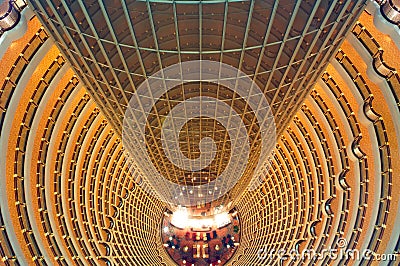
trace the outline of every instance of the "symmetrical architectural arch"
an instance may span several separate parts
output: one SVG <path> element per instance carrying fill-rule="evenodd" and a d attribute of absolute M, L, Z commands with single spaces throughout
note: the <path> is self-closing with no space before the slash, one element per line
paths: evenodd
<path fill-rule="evenodd" d="M 140 186 L 142 175 L 138 167 L 127 161 L 118 130 L 92 96 L 31 10 L 17 1 L 6 15 L 12 17 L 5 25 L 0 14 L 0 70 L 0 264 L 9 265 L 176 265 L 164 249 L 161 237 L 161 222 L 167 206 L 147 193 Z M 291 249 L 300 252 L 311 250 L 321 253 L 327 248 L 361 250 L 370 250 L 376 259 L 385 254 L 391 260 L 381 261 L 382 265 L 398 265 L 400 250 L 400 198 L 398 192 L 400 184 L 400 76 L 397 72 L 400 68 L 399 1 L 389 0 L 369 3 L 311 90 L 306 96 L 292 119 L 283 130 L 279 131 L 278 142 L 270 158 L 270 166 L 264 169 L 262 184 L 255 190 L 246 191 L 234 205 L 241 218 L 241 241 L 229 265 L 365 265 L 374 265 L 374 259 L 361 258 L 357 260 L 344 257 L 333 259 L 326 254 L 320 258 L 312 257 L 296 260 L 290 256 Z M 269 256 L 271 250 L 285 250 L 279 255 Z"/>

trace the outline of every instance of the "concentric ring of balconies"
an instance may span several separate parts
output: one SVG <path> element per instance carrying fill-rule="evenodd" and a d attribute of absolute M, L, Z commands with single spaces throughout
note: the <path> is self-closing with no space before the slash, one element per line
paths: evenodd
<path fill-rule="evenodd" d="M 164 206 L 149 196 L 136 185 L 140 180 L 140 172 L 129 172 L 118 138 L 54 47 L 47 53 L 50 44 L 45 33 L 36 23 L 36 28 L 28 30 L 28 36 L 13 45 L 13 53 L 7 53 L 1 63 L 10 70 L 0 73 L 5 80 L 0 91 L 1 121 L 0 142 L 5 148 L 4 139 L 11 139 L 5 150 L 12 156 L 2 155 L 0 161 L 7 167 L 1 167 L 9 183 L 3 187 L 5 180 L 1 180 L 0 253 L 2 261 L 7 265 L 34 261 L 37 265 L 51 264 L 70 265 L 110 264 L 171 265 L 167 255 L 163 253 L 157 231 Z M 386 43 L 379 44 L 380 39 L 367 33 L 370 26 L 361 21 L 353 30 L 354 40 L 365 50 L 353 48 L 346 42 L 283 135 L 276 148 L 269 168 L 265 170 L 264 184 L 254 191 L 246 193 L 237 204 L 242 223 L 242 241 L 236 255 L 231 261 L 232 265 L 253 265 L 277 262 L 277 258 L 264 261 L 257 257 L 258 251 L 266 247 L 287 250 L 312 248 L 316 250 L 335 245 L 340 237 L 345 237 L 352 248 L 367 247 L 378 254 L 399 254 L 398 211 L 399 201 L 394 189 L 400 185 L 394 176 L 400 169 L 394 162 L 399 161 L 399 102 L 400 80 L 395 69 L 389 77 L 382 78 L 378 73 L 367 75 L 367 68 L 374 70 L 372 64 L 375 52 L 387 49 Z M 37 65 L 40 74 L 34 83 L 25 86 L 25 90 L 18 89 L 30 79 Z M 327 256 L 321 263 L 332 264 Z M 20 115 L 11 112 L 18 107 Z M 11 199 L 5 205 L 4 197 Z M 55 97 L 46 97 L 46 93 Z"/>
<path fill-rule="evenodd" d="M 353 21 L 360 13 L 364 7 L 364 1 L 335 1 L 329 5 L 323 2 L 312 3 L 301 1 L 270 1 L 247 1 L 192 5 L 182 4 L 178 2 L 113 2 L 113 5 L 95 1 L 73 1 L 68 4 L 61 1 L 30 1 L 40 20 L 45 23 L 63 51 L 117 133 L 121 133 L 123 116 L 127 108 L 129 99 L 144 79 L 162 68 L 184 61 L 204 59 L 226 63 L 243 71 L 258 83 L 270 104 L 275 117 L 278 134 L 281 133 L 334 52 L 338 47 Z M 146 140 L 154 164 L 159 172 L 169 180 L 179 180 L 186 178 L 187 174 L 181 174 L 161 151 L 159 134 L 150 131 Z M 200 131 L 219 131 L 212 123 L 204 123 L 211 128 L 192 127 L 189 131 L 189 140 L 195 142 Z M 234 187 L 230 196 L 234 200 L 245 185 L 251 178 L 252 171 L 246 170 L 240 183 L 242 187 Z M 256 152 L 252 149 L 252 157 L 248 159 L 250 167 L 256 161 Z M 161 106 L 161 110 L 154 110 L 157 120 L 162 121 L 160 115 L 165 108 Z M 234 99 L 232 106 L 241 111 L 241 104 L 239 100 Z M 213 97 L 218 97 L 218 90 L 212 90 Z M 199 143 L 188 143 L 187 147 L 195 147 Z M 181 103 L 187 98 L 185 94 L 179 99 Z M 223 142 L 225 138 L 214 139 L 218 143 Z M 136 159 L 143 162 L 144 157 Z M 223 150 L 221 154 L 230 154 Z M 223 206 L 229 204 L 227 199 Z"/>

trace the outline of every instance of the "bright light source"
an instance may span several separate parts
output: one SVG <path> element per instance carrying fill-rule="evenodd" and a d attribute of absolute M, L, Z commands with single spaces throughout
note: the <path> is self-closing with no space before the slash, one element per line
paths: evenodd
<path fill-rule="evenodd" d="M 187 212 L 186 208 L 181 208 L 174 212 L 172 216 L 171 223 L 175 226 L 179 228 L 186 228 L 189 224 L 188 212 Z"/>
<path fill-rule="evenodd" d="M 214 223 L 214 220 L 212 219 L 190 219 L 189 221 L 190 227 L 195 228 L 212 227 Z"/>
<path fill-rule="evenodd" d="M 220 213 L 215 215 L 214 222 L 217 228 L 223 227 L 224 226 L 230 223 L 231 223 L 231 221 L 230 217 L 228 213 Z"/>
<path fill-rule="evenodd" d="M 219 213 L 213 217 L 207 218 L 189 218 L 189 215 L 187 209 L 182 207 L 175 211 L 172 216 L 171 224 L 181 229 L 190 227 L 191 228 L 203 228 L 210 227 L 210 228 L 214 226 L 218 228 L 225 226 L 231 223 L 231 216 L 227 213 Z M 164 232 L 167 233 L 169 229 L 164 228 Z"/>

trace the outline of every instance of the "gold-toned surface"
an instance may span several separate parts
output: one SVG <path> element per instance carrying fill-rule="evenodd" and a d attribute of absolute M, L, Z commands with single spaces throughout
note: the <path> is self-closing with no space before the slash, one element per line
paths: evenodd
<path fill-rule="evenodd" d="M 39 39 L 44 37 L 37 19 L 28 22 L 28 30 L 22 38 L 12 43 L 1 59 L 1 89 L 0 93 L 1 129 L 0 138 L 2 145 L 1 161 L 6 163 L 1 167 L 0 202 L 0 264 L 60 265 L 105 264 L 108 260 L 116 265 L 174 265 L 165 252 L 159 234 L 161 219 L 165 206 L 144 192 L 139 185 L 141 174 L 128 168 L 119 138 L 68 65 L 61 58 L 58 51 L 48 38 L 43 45 Z M 278 257 L 262 260 L 256 255 L 260 249 L 312 249 L 319 250 L 325 247 L 334 247 L 339 238 L 347 238 L 349 248 L 360 249 L 365 246 L 377 254 L 394 254 L 395 264 L 399 262 L 398 238 L 399 180 L 399 95 L 400 82 L 396 71 L 389 79 L 384 79 L 374 72 L 367 74 L 372 69 L 373 50 L 382 48 L 385 62 L 397 70 L 397 48 L 374 28 L 368 14 L 363 14 L 359 21 L 374 38 L 379 46 L 369 41 L 370 49 L 361 50 L 354 46 L 364 47 L 368 43 L 361 40 L 369 35 L 362 35 L 344 43 L 287 128 L 282 134 L 271 158 L 271 167 L 265 170 L 263 184 L 255 191 L 248 191 L 235 204 L 241 216 L 241 243 L 229 265 L 261 265 L 279 263 Z M 311 263 L 332 265 L 338 262 L 325 257 L 318 261 L 305 260 L 305 264 Z M 27 47 L 40 47 L 31 51 L 36 58 L 18 55 Z M 360 261 L 340 260 L 343 264 L 358 265 Z M 16 84 L 25 84 L 22 90 L 15 91 Z M 196 149 L 191 154 L 187 145 L 188 156 L 196 157 Z M 194 120 L 189 126 L 198 126 Z M 224 166 L 216 162 L 214 166 Z"/>
<path fill-rule="evenodd" d="M 227 64 L 242 71 L 259 86 L 270 106 L 274 116 L 277 134 L 281 134 L 338 48 L 345 35 L 365 7 L 366 0 L 321 2 L 295 1 L 230 1 L 222 2 L 138 1 L 102 2 L 92 1 L 67 3 L 62 1 L 31 0 L 32 9 L 56 41 L 59 47 L 116 133 L 123 137 L 124 117 L 131 107 L 129 102 L 145 79 L 161 70 L 173 65 L 195 60 L 208 60 Z M 256 136 L 261 133 L 252 117 L 257 110 L 252 110 L 231 90 L 201 84 L 184 84 L 181 89 L 170 88 L 164 100 L 156 103 L 149 118 L 146 130 L 146 147 L 152 163 L 162 177 L 176 184 L 191 186 L 193 174 L 209 181 L 217 178 L 231 157 L 226 133 L 214 134 L 220 131 L 218 124 L 207 120 L 197 126 L 186 127 L 187 131 L 179 136 L 182 152 L 192 158 L 197 158 L 199 153 L 199 142 L 208 132 L 219 148 L 214 162 L 200 174 L 195 171 L 189 172 L 177 167 L 164 152 L 161 139 L 161 127 L 165 117 L 175 105 L 197 96 L 207 96 L 226 101 L 242 118 L 246 125 L 250 139 L 251 152 L 244 172 L 235 186 L 226 194 L 213 205 L 227 206 L 231 202 L 237 200 L 243 190 L 253 177 L 261 144 Z M 137 167 L 146 173 L 146 158 L 133 154 Z M 161 183 L 152 190 L 171 191 L 167 185 Z M 131 153 L 130 147 L 125 147 Z"/>

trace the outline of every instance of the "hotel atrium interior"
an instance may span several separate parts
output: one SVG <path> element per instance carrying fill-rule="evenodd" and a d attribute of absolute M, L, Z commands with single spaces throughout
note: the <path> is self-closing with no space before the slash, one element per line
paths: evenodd
<path fill-rule="evenodd" d="M 0 265 L 176 265 L 183 266 L 211 265 L 400 265 L 400 184 L 400 75 L 400 0 L 20 0 L 0 0 Z"/>

